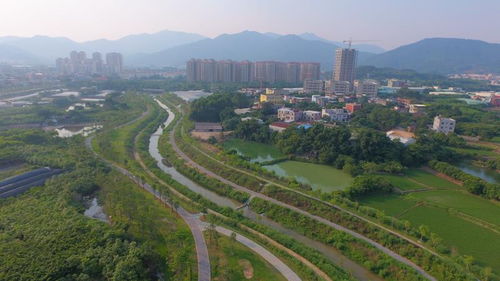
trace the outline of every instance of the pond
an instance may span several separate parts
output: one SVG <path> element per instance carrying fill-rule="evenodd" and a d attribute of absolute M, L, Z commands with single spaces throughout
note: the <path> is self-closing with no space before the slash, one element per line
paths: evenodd
<path fill-rule="evenodd" d="M 104 212 L 102 207 L 98 203 L 97 198 L 93 198 L 88 208 L 85 210 L 84 215 L 91 218 L 97 219 L 104 222 L 108 223 L 110 222 L 108 217 Z"/>
<path fill-rule="evenodd" d="M 225 141 L 223 145 L 224 149 L 229 150 L 234 150 L 240 155 L 250 158 L 250 162 L 266 162 L 285 157 L 285 155 L 279 151 L 279 149 L 274 146 L 250 141 L 246 141 L 239 139 L 230 139 Z"/>
<path fill-rule="evenodd" d="M 207 96 L 212 94 L 212 93 L 201 91 L 203 90 L 192 90 L 190 91 L 174 91 L 173 93 L 186 101 L 192 101 L 199 98 Z"/>
<path fill-rule="evenodd" d="M 471 162 L 463 162 L 458 165 L 458 166 L 461 170 L 467 173 L 477 177 L 481 178 L 486 181 L 492 183 L 500 183 L 500 173 L 496 172 L 495 170 L 481 167 L 473 165 Z"/>
<path fill-rule="evenodd" d="M 318 164 L 295 161 L 286 161 L 274 165 L 264 166 L 267 170 L 273 171 L 278 175 L 284 177 L 292 177 L 301 183 L 310 185 L 315 190 L 320 190 L 324 192 L 330 192 L 344 189 L 352 183 L 353 179 L 350 175 L 340 170 L 330 166 Z"/>
<path fill-rule="evenodd" d="M 102 125 L 95 125 L 91 126 L 65 126 L 61 128 L 56 128 L 55 130 L 60 138 L 66 138 L 71 137 L 77 135 L 82 135 L 85 137 L 98 130 L 102 128 Z"/>

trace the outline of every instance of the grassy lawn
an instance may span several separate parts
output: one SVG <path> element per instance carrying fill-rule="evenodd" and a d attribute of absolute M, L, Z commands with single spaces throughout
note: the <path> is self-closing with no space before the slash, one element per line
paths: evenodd
<path fill-rule="evenodd" d="M 240 155 L 251 158 L 251 162 L 260 162 L 269 161 L 285 157 L 285 155 L 281 153 L 277 147 L 270 145 L 238 139 L 233 138 L 226 141 L 223 144 L 224 149 L 229 150 L 236 150 Z"/>
<path fill-rule="evenodd" d="M 220 234 L 212 235 L 207 230 L 205 237 L 209 247 L 209 251 L 213 280 L 218 281 L 237 281 L 241 280 L 276 281 L 285 281 L 286 279 L 270 264 L 257 254 L 240 243 Z"/>

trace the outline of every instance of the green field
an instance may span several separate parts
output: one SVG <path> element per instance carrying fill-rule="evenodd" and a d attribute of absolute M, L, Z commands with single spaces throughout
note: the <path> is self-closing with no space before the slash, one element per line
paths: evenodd
<path fill-rule="evenodd" d="M 362 204 L 384 211 L 388 215 L 410 221 L 413 226 L 426 225 L 443 239 L 445 244 L 457 250 L 460 255 L 472 255 L 480 264 L 492 267 L 496 272 L 500 272 L 500 234 L 496 231 L 500 230 L 500 204 L 472 195 L 466 191 L 460 186 L 420 169 L 409 169 L 404 176 L 383 175 L 398 188 L 405 191 L 421 189 L 428 189 L 427 191 L 411 192 L 405 195 L 374 195 L 359 199 Z"/>
<path fill-rule="evenodd" d="M 407 196 L 419 201 L 426 201 L 433 205 L 439 206 L 447 209 L 451 208 L 457 210 L 466 214 L 488 222 L 495 225 L 500 226 L 500 205 L 476 196 L 468 194 L 464 191 L 454 190 L 432 190 L 432 191 L 412 193 Z"/>
<path fill-rule="evenodd" d="M 337 190 L 342 190 L 351 184 L 353 178 L 348 174 L 331 166 L 295 161 L 287 161 L 263 167 L 274 172 L 279 176 L 290 178 L 295 178 L 298 182 L 309 185 L 315 190 L 320 190 L 324 192 L 331 192 Z"/>
<path fill-rule="evenodd" d="M 279 149 L 274 146 L 251 141 L 247 141 L 239 139 L 230 139 L 224 142 L 223 146 L 225 150 L 235 150 L 242 156 L 250 158 L 250 162 L 264 162 L 282 158 L 286 156 L 280 152 Z"/>
<path fill-rule="evenodd" d="M 384 175 L 393 185 L 402 190 L 406 191 L 410 190 L 427 189 L 457 189 L 461 188 L 461 187 L 444 179 L 438 177 L 432 174 L 427 172 L 420 169 L 410 169 L 405 172 L 404 176 L 390 175 Z"/>
<path fill-rule="evenodd" d="M 218 233 L 214 235 L 207 231 L 205 237 L 208 244 L 213 280 L 222 281 L 241 281 L 245 280 L 266 281 L 285 281 L 286 279 L 270 264 L 257 254 L 240 243 Z M 247 275 L 245 277 L 245 270 Z"/>
<path fill-rule="evenodd" d="M 411 222 L 413 226 L 425 225 L 429 226 L 430 230 L 443 238 L 445 244 L 457 250 L 461 254 L 472 255 L 480 264 L 492 267 L 496 272 L 500 272 L 500 242 L 500 234 L 496 233 L 491 230 L 469 221 L 449 211 L 449 207 L 498 226 L 500 219 L 500 207 L 486 200 L 454 190 L 431 190 L 424 192 L 418 192 L 407 195 L 373 195 L 360 200 L 361 204 L 382 210 L 387 214 Z"/>

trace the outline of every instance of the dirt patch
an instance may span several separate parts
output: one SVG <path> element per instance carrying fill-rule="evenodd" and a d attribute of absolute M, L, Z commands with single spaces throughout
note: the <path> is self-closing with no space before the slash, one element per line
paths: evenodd
<path fill-rule="evenodd" d="M 252 265 L 249 260 L 244 259 L 240 259 L 238 263 L 239 263 L 239 265 L 243 267 L 243 273 L 246 279 L 252 279 L 254 275 L 254 270 Z"/>
<path fill-rule="evenodd" d="M 198 132 L 192 131 L 191 133 L 192 137 L 207 141 L 210 137 L 214 137 L 218 140 L 221 140 L 227 135 L 231 133 L 232 132 Z"/>
<path fill-rule="evenodd" d="M 215 146 L 205 142 L 200 142 L 200 143 L 202 150 L 208 151 L 212 153 L 217 153 L 221 151 Z"/>

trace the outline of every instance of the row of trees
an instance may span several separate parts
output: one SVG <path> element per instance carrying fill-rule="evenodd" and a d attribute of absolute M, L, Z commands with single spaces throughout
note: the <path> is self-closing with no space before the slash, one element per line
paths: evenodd
<path fill-rule="evenodd" d="M 198 122 L 221 122 L 235 117 L 233 110 L 236 108 L 243 108 L 251 105 L 251 101 L 244 94 L 238 93 L 217 93 L 209 96 L 198 99 L 192 102 L 190 109 L 191 109 L 189 118 Z"/>
<path fill-rule="evenodd" d="M 430 167 L 453 178 L 463 182 L 464 187 L 471 193 L 484 197 L 488 199 L 500 200 L 500 184 L 489 183 L 482 179 L 471 175 L 450 164 L 443 162 L 433 160 L 428 163 Z"/>

